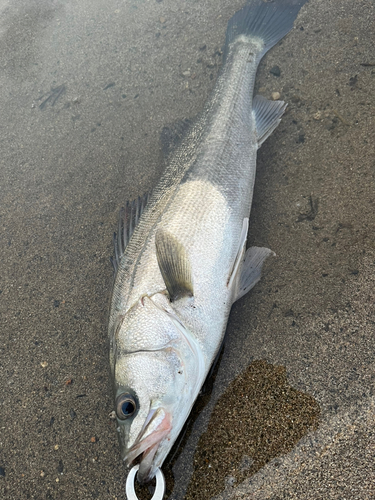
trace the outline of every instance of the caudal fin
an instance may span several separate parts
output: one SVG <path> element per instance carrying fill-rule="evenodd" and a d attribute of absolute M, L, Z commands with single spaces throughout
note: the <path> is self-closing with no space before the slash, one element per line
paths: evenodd
<path fill-rule="evenodd" d="M 226 37 L 224 57 L 227 53 L 230 45 L 238 36 L 243 35 L 259 38 L 263 40 L 264 45 L 263 49 L 258 56 L 260 60 L 266 52 L 287 34 L 292 29 L 294 21 L 301 7 L 301 2 L 297 5 L 291 5 L 292 0 L 288 0 L 276 3 L 266 3 L 261 0 L 251 0 L 246 6 L 234 14 L 228 23 Z"/>

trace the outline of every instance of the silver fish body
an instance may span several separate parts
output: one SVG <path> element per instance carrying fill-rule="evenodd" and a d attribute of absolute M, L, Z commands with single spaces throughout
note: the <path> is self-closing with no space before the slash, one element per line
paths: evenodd
<path fill-rule="evenodd" d="M 137 199 L 123 214 L 116 241 L 116 274 L 109 321 L 110 357 L 114 386 L 119 436 L 123 459 L 130 463 L 143 452 L 138 477 L 143 482 L 151 479 L 166 457 L 187 418 L 221 344 L 232 304 L 258 281 L 263 260 L 273 252 L 263 248 L 251 248 L 245 253 L 247 229 L 255 178 L 257 149 L 279 123 L 286 104 L 252 97 L 257 66 L 264 53 L 290 30 L 298 9 L 282 7 L 256 0 L 235 15 L 228 25 L 224 63 L 213 92 L 203 111 L 190 127 L 179 145 L 170 153 L 165 173 L 149 199 Z"/>

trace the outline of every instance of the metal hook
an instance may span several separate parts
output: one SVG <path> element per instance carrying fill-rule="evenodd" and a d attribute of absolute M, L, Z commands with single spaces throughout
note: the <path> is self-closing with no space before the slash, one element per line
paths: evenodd
<path fill-rule="evenodd" d="M 130 471 L 127 478 L 126 483 L 126 494 L 128 500 L 139 500 L 136 494 L 134 487 L 134 483 L 136 474 L 139 468 L 139 465 L 135 465 Z M 151 499 L 152 500 L 162 500 L 164 496 L 165 490 L 166 489 L 164 476 L 160 468 L 158 468 L 155 476 L 156 482 L 156 486 L 155 491 Z"/>

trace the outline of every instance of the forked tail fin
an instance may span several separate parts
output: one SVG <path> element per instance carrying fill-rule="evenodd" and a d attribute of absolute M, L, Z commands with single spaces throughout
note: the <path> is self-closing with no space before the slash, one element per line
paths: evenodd
<path fill-rule="evenodd" d="M 225 58 L 230 45 L 238 36 L 242 35 L 260 38 L 264 45 L 263 49 L 258 56 L 260 60 L 266 52 L 287 34 L 291 29 L 303 2 L 303 0 L 296 5 L 294 0 L 279 0 L 278 3 L 265 2 L 261 0 L 251 0 L 248 4 L 240 10 L 229 20 L 227 28 L 224 55 Z"/>

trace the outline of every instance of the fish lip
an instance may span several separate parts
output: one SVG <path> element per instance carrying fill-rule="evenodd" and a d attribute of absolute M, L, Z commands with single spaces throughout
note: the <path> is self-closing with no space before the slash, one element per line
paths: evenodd
<path fill-rule="evenodd" d="M 143 454 L 137 475 L 137 479 L 141 483 L 149 482 L 154 476 L 158 467 L 161 463 L 157 465 L 153 461 L 162 441 L 167 437 L 171 430 L 171 414 L 161 407 L 154 409 L 150 409 L 144 425 L 133 445 L 125 452 L 124 460 L 128 468 L 138 456 Z"/>

